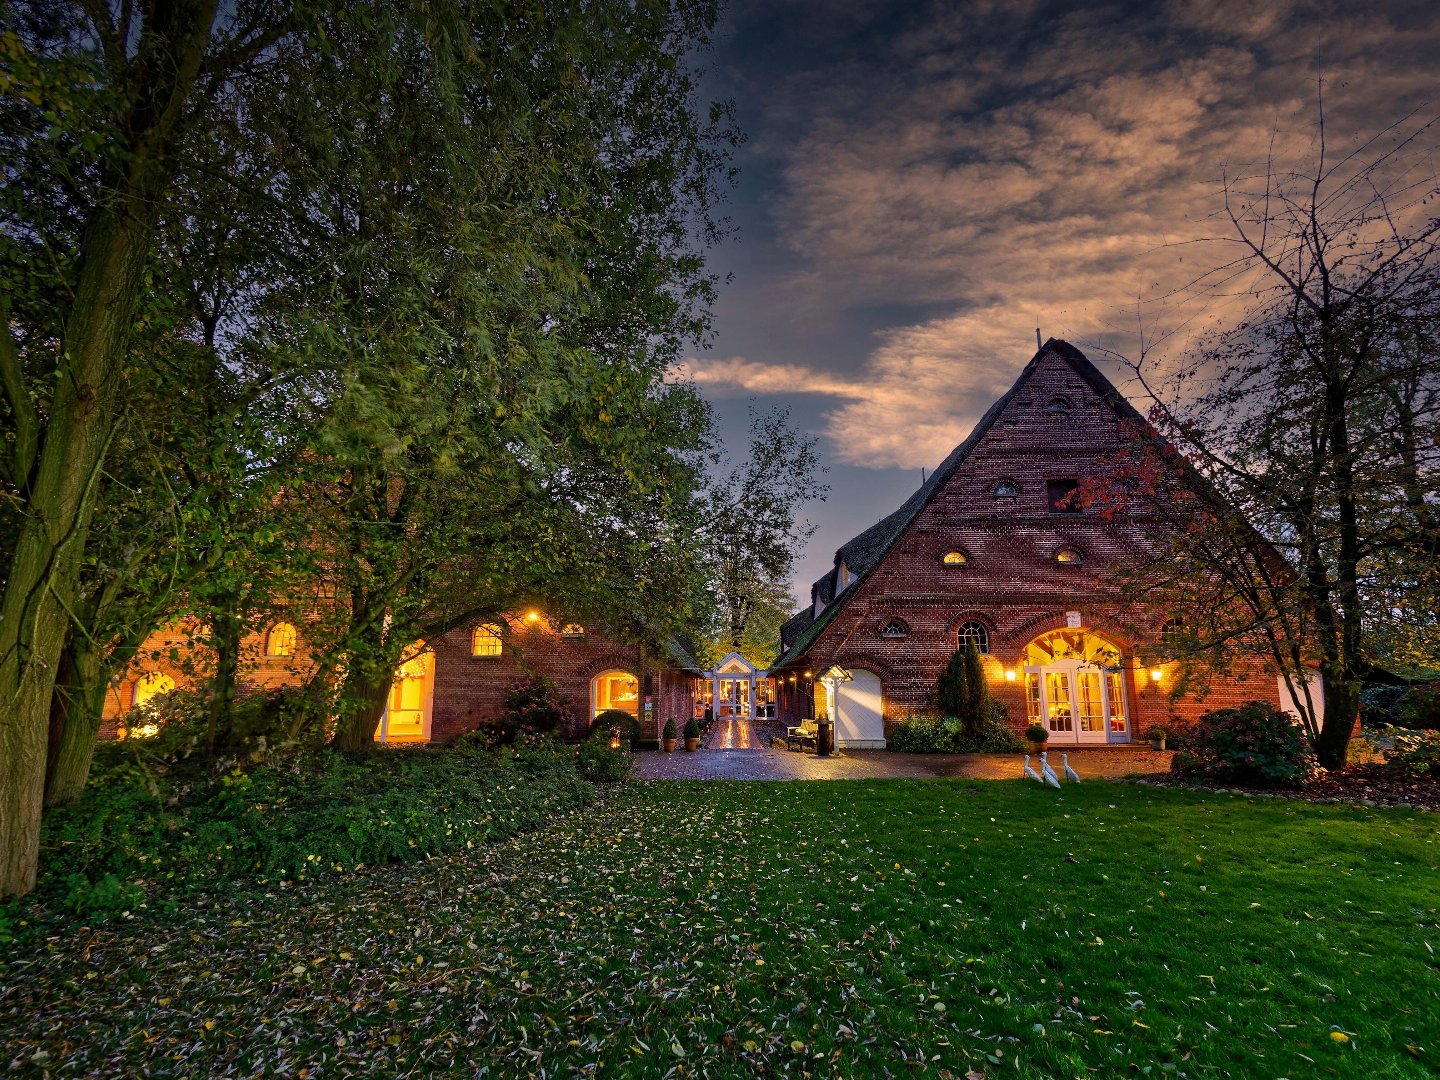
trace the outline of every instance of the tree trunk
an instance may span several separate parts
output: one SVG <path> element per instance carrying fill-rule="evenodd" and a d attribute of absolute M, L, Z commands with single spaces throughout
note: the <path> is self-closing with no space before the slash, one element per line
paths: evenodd
<path fill-rule="evenodd" d="M 215 19 L 216 3 L 182 2 L 157 8 L 158 26 L 146 26 L 122 89 L 132 94 L 117 140 L 126 153 L 117 174 L 110 175 L 80 244 L 78 272 L 39 454 L 24 493 L 24 515 L 0 600 L 0 898 L 29 893 L 36 880 L 52 694 L 69 621 L 60 597 L 72 595 L 93 511 L 95 484 L 113 432 L 113 408 L 130 333 L 133 309 L 161 202 L 174 172 L 168 155 Z"/>
<path fill-rule="evenodd" d="M 52 736 L 47 763 L 44 803 L 47 807 L 73 802 L 82 795 L 87 783 L 102 716 L 109 681 L 97 649 L 73 643 L 66 650 L 52 704 Z M 55 723 L 56 712 L 60 712 L 59 723 Z"/>
<path fill-rule="evenodd" d="M 1325 673 L 1322 677 L 1324 697 L 1324 720 L 1315 747 L 1318 763 L 1326 769 L 1338 769 L 1346 764 L 1348 749 L 1359 707 L 1359 684 L 1353 679 L 1342 677 L 1336 679 Z"/>
<path fill-rule="evenodd" d="M 236 610 L 236 603 L 233 595 L 222 598 L 214 614 L 212 642 L 216 655 L 216 665 L 207 712 L 207 754 L 212 758 L 216 755 L 220 731 L 228 728 L 238 680 L 239 656 L 242 626 Z"/>
<path fill-rule="evenodd" d="M 363 750 L 373 745 L 378 724 L 385 709 L 393 680 L 393 673 L 386 668 L 368 673 L 358 670 L 348 672 L 342 687 L 339 718 L 333 744 L 334 749 L 348 751 Z"/>

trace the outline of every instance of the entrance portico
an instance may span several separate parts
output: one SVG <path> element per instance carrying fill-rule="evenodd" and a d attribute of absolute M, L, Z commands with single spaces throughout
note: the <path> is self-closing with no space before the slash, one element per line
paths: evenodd
<path fill-rule="evenodd" d="M 1025 647 L 1021 664 L 1024 673 L 1028 721 L 1045 727 L 1049 732 L 1053 744 L 1098 744 L 1130 742 L 1124 671 L 1119 649 L 1107 640 L 1083 627 L 1052 631 L 1035 638 Z"/>

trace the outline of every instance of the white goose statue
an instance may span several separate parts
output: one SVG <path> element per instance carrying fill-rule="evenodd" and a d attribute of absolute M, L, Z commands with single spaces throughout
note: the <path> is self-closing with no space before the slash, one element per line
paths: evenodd
<path fill-rule="evenodd" d="M 1068 764 L 1068 754 L 1062 753 L 1063 772 L 1067 781 L 1079 783 L 1081 779 L 1077 772 Z"/>
<path fill-rule="evenodd" d="M 1041 757 L 1041 773 L 1044 779 L 1044 782 L 1058 789 L 1062 787 L 1055 773 L 1048 763 L 1047 757 L 1047 753 L 1042 752 Z"/>
<path fill-rule="evenodd" d="M 1037 781 L 1043 783 L 1041 775 L 1034 770 L 1030 764 L 1030 754 L 1024 755 L 1024 762 L 1023 771 L 1024 775 Z"/>

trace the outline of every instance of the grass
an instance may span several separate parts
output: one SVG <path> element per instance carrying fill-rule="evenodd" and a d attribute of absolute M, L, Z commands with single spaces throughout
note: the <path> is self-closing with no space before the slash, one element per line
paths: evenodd
<path fill-rule="evenodd" d="M 814 784 L 637 783 L 548 829 L 471 852 L 254 895 L 213 896 L 165 923 L 65 934 L 0 969 L 0 1066 L 62 1073 L 374 1073 L 530 1075 L 880 1075 L 911 1070 L 937 1076 L 1413 1077 L 1437 1074 L 1440 1032 L 1440 820 L 1426 813 L 1248 799 L 1091 782 L 1059 793 L 1018 782 L 875 781 Z"/>

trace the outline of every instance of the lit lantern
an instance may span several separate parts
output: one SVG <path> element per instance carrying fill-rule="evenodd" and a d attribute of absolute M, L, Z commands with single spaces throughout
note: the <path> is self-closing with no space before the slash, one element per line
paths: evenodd
<path fill-rule="evenodd" d="M 1009 682 L 1015 682 L 1017 679 L 1017 674 L 1015 669 L 1005 669 L 1005 679 Z"/>
<path fill-rule="evenodd" d="M 612 729 L 612 738 L 610 743 L 611 749 L 618 749 L 620 746 L 620 738 L 618 729 Z"/>
<path fill-rule="evenodd" d="M 1160 668 L 1157 667 L 1150 670 L 1150 677 L 1153 683 L 1159 683 L 1162 679 L 1163 673 Z"/>
<path fill-rule="evenodd" d="M 535 623 L 539 621 L 541 616 L 539 612 L 531 609 L 526 615 L 526 620 L 531 623 Z"/>

